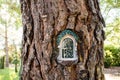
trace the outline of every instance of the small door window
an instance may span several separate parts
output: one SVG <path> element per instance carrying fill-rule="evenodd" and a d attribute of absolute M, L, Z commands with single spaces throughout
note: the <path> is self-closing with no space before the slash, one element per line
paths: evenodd
<path fill-rule="evenodd" d="M 73 52 L 73 40 L 69 38 L 65 38 L 62 43 L 62 58 L 73 58 L 74 57 Z"/>

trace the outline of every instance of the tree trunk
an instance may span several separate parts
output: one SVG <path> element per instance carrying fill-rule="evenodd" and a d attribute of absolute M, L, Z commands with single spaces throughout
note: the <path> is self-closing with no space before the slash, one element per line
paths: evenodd
<path fill-rule="evenodd" d="M 103 28 L 105 25 L 103 18 L 101 14 L 98 0 L 22 0 L 20 1 L 21 5 L 21 8 L 23 25 L 22 54 L 22 67 L 21 80 L 104 80 L 103 68 L 103 49 L 104 33 Z M 80 40 L 78 42 L 77 49 L 78 61 L 76 64 L 69 66 L 62 65 L 57 62 L 57 58 L 59 53 L 57 42 L 57 36 L 64 30 L 70 30 L 77 34 Z"/>
<path fill-rule="evenodd" d="M 15 64 L 15 72 L 17 73 L 18 72 L 17 68 L 17 64 Z"/>
<path fill-rule="evenodd" d="M 5 48 L 6 60 L 6 64 L 5 62 L 6 67 L 9 67 L 9 60 L 8 47 L 8 40 L 7 31 L 8 33 L 7 28 L 7 21 L 5 24 Z"/>
<path fill-rule="evenodd" d="M 4 69 L 4 62 L 5 56 L 1 56 L 3 57 L 0 57 L 0 69 Z"/>

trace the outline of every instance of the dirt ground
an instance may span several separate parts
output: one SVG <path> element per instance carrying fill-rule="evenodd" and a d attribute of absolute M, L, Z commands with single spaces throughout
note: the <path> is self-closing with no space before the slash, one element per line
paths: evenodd
<path fill-rule="evenodd" d="M 120 67 L 112 67 L 110 68 L 106 68 L 104 69 L 105 79 L 108 80 L 120 80 Z"/>

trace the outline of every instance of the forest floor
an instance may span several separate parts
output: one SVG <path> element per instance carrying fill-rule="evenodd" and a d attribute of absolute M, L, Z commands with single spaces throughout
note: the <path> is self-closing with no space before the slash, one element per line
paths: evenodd
<path fill-rule="evenodd" d="M 120 80 L 120 67 L 109 67 L 111 68 L 106 68 L 104 69 L 105 79 L 108 80 Z"/>

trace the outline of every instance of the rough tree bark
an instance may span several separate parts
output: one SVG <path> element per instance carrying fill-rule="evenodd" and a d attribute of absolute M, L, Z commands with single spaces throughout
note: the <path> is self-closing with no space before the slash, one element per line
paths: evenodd
<path fill-rule="evenodd" d="M 103 49 L 104 33 L 103 28 L 105 25 L 103 18 L 101 14 L 98 0 L 20 0 L 21 6 L 22 17 L 23 25 L 22 54 L 22 67 L 21 80 L 104 80 L 103 67 Z M 64 29 L 69 29 L 76 33 L 79 37 L 80 38 L 80 42 L 78 42 L 78 47 L 77 45 L 79 59 L 77 64 L 70 66 L 64 66 L 57 63 L 56 59 L 58 55 L 58 50 L 56 42 L 57 38 L 57 37 L 61 31 L 66 30 Z"/>

